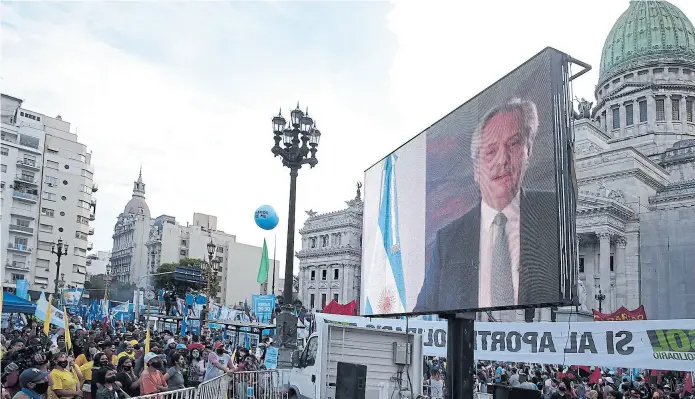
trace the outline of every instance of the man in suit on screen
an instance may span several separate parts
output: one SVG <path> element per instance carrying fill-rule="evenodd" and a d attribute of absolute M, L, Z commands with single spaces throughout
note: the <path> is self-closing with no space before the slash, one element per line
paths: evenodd
<path fill-rule="evenodd" d="M 475 180 L 480 189 L 480 202 L 469 211 L 437 232 L 432 255 L 414 312 L 484 308 L 555 302 L 559 299 L 558 234 L 557 198 L 555 193 L 523 190 L 522 186 L 538 130 L 539 120 L 536 105 L 532 102 L 515 98 L 491 110 L 484 118 L 472 137 L 471 148 Z"/>

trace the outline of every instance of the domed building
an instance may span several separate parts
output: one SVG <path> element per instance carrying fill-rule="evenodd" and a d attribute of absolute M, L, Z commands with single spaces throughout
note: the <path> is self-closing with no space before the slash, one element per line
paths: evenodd
<path fill-rule="evenodd" d="M 695 275 L 695 187 L 695 124 L 693 120 L 695 93 L 695 26 L 674 4 L 661 0 L 631 0 L 627 9 L 618 19 L 607 37 L 602 51 L 599 80 L 595 90 L 596 106 L 583 100 L 579 107 L 592 112 L 582 112 L 575 122 L 575 150 L 577 179 L 579 186 L 577 233 L 579 237 L 579 272 L 585 295 L 584 310 L 599 309 L 609 314 L 623 306 L 631 310 L 643 305 L 649 319 L 687 318 L 695 314 L 695 295 L 688 295 L 691 276 Z"/>
<path fill-rule="evenodd" d="M 115 281 L 136 283 L 147 273 L 148 255 L 147 247 L 143 245 L 149 236 L 150 229 L 155 221 L 150 216 L 150 211 L 145 199 L 145 185 L 142 178 L 142 171 L 141 169 L 138 178 L 134 183 L 132 197 L 126 205 L 123 212 L 119 215 L 114 229 L 111 259 L 111 274 Z"/>

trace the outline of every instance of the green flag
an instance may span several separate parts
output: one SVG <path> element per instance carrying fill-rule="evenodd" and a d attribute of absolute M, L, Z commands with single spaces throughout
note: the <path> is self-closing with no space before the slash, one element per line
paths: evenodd
<path fill-rule="evenodd" d="M 261 284 L 265 283 L 268 279 L 269 263 L 268 251 L 267 246 L 265 238 L 264 240 L 262 254 L 260 265 L 257 278 L 257 282 Z"/>

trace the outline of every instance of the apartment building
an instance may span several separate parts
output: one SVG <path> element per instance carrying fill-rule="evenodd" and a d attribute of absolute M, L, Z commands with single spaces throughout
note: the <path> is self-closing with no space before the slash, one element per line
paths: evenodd
<path fill-rule="evenodd" d="M 0 233 L 2 240 L 2 271 L 0 276 L 4 287 L 16 287 L 15 280 L 29 280 L 30 291 L 53 293 L 56 279 L 66 287 L 83 287 L 89 263 L 87 256 L 92 247 L 89 238 L 94 232 L 89 223 L 95 219 L 96 200 L 93 196 L 97 189 L 93 179 L 93 167 L 91 163 L 91 153 L 79 142 L 76 134 L 70 132 L 70 124 L 58 116 L 54 118 L 23 108 L 23 100 L 2 93 L 1 100 L 1 180 L 0 184 L 1 200 Z M 58 239 L 67 245 L 68 251 L 61 259 L 60 271 L 56 265 L 57 257 L 51 252 Z"/>

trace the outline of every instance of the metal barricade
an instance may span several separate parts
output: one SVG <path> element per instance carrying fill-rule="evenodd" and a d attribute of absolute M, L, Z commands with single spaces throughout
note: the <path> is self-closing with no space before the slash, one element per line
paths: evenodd
<path fill-rule="evenodd" d="M 184 388 L 184 389 L 152 394 L 133 397 L 133 399 L 137 398 L 138 399 L 196 399 L 197 395 L 196 388 Z"/>
<path fill-rule="evenodd" d="M 228 399 L 287 399 L 289 396 L 288 385 L 289 387 L 289 375 L 287 370 L 258 370 L 260 371 L 240 372 L 233 373 L 229 384 L 228 395 Z M 208 399 L 202 397 L 201 395 L 201 399 Z"/>
<path fill-rule="evenodd" d="M 197 389 L 197 399 L 216 399 L 223 398 L 222 393 L 228 392 L 231 382 L 233 379 L 229 374 L 223 374 L 223 375 L 213 378 L 207 381 L 202 382 Z"/>

